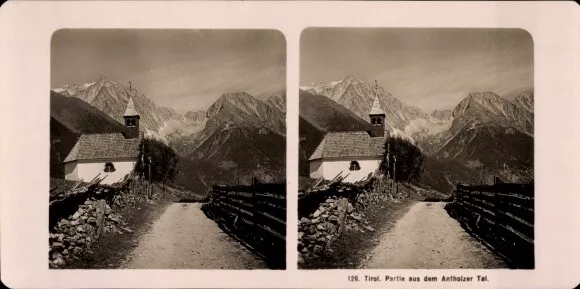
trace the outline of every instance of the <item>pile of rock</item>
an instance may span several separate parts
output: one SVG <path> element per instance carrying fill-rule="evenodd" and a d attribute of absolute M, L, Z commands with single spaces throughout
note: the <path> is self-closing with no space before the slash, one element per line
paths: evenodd
<path fill-rule="evenodd" d="M 361 208 L 365 207 L 369 205 L 376 205 L 384 202 L 389 201 L 397 202 L 397 200 L 393 195 L 389 193 L 381 192 L 365 191 L 357 196 L 356 201 L 356 206 Z"/>
<path fill-rule="evenodd" d="M 299 259 L 310 259 L 320 257 L 324 251 L 329 250 L 332 242 L 338 238 L 343 231 L 355 230 L 364 232 L 367 231 L 375 231 L 372 227 L 368 226 L 368 221 L 362 213 L 356 211 L 354 206 L 345 198 L 339 198 L 331 197 L 321 204 L 317 210 L 308 217 L 302 217 L 299 221 L 298 246 L 299 254 Z"/>
<path fill-rule="evenodd" d="M 51 267 L 63 267 L 71 260 L 77 258 L 84 252 L 90 250 L 90 245 L 103 233 L 115 232 L 121 234 L 134 232 L 127 225 L 122 216 L 114 212 L 112 208 L 103 200 L 98 201 L 94 198 L 90 198 L 77 208 L 79 209 L 67 218 L 60 219 L 56 225 L 51 230 L 49 243 L 50 247 L 49 257 Z M 118 195 L 112 200 L 120 206 L 126 204 L 122 195 Z"/>
<path fill-rule="evenodd" d="M 138 202 L 145 200 L 146 200 L 146 195 L 142 195 L 127 193 L 125 194 L 117 194 L 112 198 L 111 202 L 114 208 L 122 209 L 122 208 L 135 206 Z"/>
<path fill-rule="evenodd" d="M 405 196 L 409 195 L 410 189 L 406 186 L 413 186 L 411 185 L 406 185 L 402 183 L 397 183 L 396 188 L 393 185 L 393 181 L 386 179 L 382 179 L 375 182 L 372 188 L 365 189 L 361 193 L 357 195 L 355 206 L 358 208 L 362 208 L 366 207 L 370 205 L 377 205 L 386 202 L 394 202 L 396 203 L 405 198 Z"/>

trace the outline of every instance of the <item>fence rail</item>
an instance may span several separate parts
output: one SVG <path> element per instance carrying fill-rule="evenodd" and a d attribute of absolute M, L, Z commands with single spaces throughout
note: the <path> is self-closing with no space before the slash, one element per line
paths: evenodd
<path fill-rule="evenodd" d="M 249 186 L 213 186 L 209 194 L 209 203 L 203 205 L 202 209 L 211 218 L 215 220 L 222 229 L 243 243 L 261 256 L 271 267 L 280 269 L 285 268 L 286 244 L 286 184 L 257 184 Z"/>
<path fill-rule="evenodd" d="M 75 181 L 67 181 L 60 179 L 51 179 L 51 185 L 49 189 L 50 194 L 49 199 L 49 228 L 51 228 L 62 218 L 67 217 L 77 211 L 78 207 L 90 198 L 111 200 L 116 195 L 126 188 L 131 183 L 133 175 L 131 174 L 126 175 L 122 180 L 113 184 L 107 185 L 100 184 L 104 178 L 99 174 L 89 182 L 83 182 L 83 180 Z"/>
<path fill-rule="evenodd" d="M 370 189 L 375 184 L 376 178 L 372 173 L 362 180 L 354 183 L 346 183 L 342 181 L 348 176 L 348 174 L 343 176 L 341 172 L 331 180 L 327 181 L 320 179 L 312 186 L 300 192 L 298 200 L 298 217 L 307 216 L 319 208 L 320 204 L 326 201 L 327 198 L 334 197 L 347 198 L 351 203 L 355 203 L 356 197 L 365 190 Z"/>
<path fill-rule="evenodd" d="M 496 184 L 494 185 L 481 185 L 475 186 L 457 185 L 452 202 L 447 205 L 447 209 L 451 216 L 458 220 L 465 229 L 510 262 L 513 267 L 525 269 L 534 269 L 534 184 Z"/>

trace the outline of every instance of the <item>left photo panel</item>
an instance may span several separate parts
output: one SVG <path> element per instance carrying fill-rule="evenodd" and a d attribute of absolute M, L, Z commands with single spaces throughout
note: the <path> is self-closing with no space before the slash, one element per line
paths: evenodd
<path fill-rule="evenodd" d="M 283 34 L 277 30 L 93 29 L 63 29 L 53 33 L 51 41 L 50 136 L 49 239 L 48 266 L 52 269 L 286 269 L 286 42 Z"/>

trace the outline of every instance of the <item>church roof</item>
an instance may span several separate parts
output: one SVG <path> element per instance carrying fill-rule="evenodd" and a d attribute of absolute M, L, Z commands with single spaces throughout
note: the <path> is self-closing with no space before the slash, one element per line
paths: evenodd
<path fill-rule="evenodd" d="M 99 133 L 95 134 L 82 134 L 77 141 L 73 148 L 63 162 L 69 162 L 77 160 L 91 160 L 106 159 L 129 158 L 137 158 L 139 155 L 139 145 L 142 138 L 142 133 L 140 133 L 139 138 L 128 139 L 121 133 Z"/>
<path fill-rule="evenodd" d="M 371 110 L 369 114 L 370 115 L 376 115 L 385 114 L 385 113 L 382 108 L 379 101 L 378 97 L 375 97 Z"/>
<path fill-rule="evenodd" d="M 123 116 L 139 116 L 139 114 L 135 108 L 134 101 L 133 103 L 132 97 L 130 97 L 127 105 L 126 110 Z"/>
<path fill-rule="evenodd" d="M 350 132 L 331 132 L 327 133 L 314 152 L 309 159 L 309 161 L 318 159 L 337 158 L 351 158 L 355 157 L 370 158 L 379 158 L 383 156 L 385 137 L 371 137 L 367 131 L 352 131 Z"/>

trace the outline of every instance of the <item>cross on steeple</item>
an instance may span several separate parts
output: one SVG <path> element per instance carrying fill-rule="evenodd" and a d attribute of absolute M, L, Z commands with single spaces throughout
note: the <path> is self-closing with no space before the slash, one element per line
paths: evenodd
<path fill-rule="evenodd" d="M 132 89 L 132 85 L 130 80 L 129 82 L 129 89 L 131 92 Z"/>

